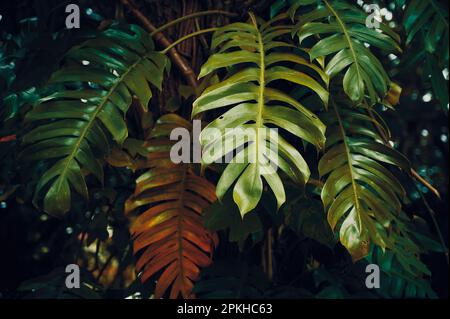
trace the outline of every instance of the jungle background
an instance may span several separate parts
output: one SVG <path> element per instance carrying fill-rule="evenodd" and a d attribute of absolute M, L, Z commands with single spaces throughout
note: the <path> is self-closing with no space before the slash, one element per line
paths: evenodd
<path fill-rule="evenodd" d="M 140 24 L 119 1 L 101 0 L 64 1 L 56 0 L 3 0 L 0 4 L 0 103 L 1 109 L 0 142 L 0 298 L 80 297 L 85 298 L 148 298 L 154 289 L 152 282 L 143 284 L 136 278 L 127 219 L 123 213 L 123 205 L 134 189 L 136 174 L 124 168 L 105 166 L 105 187 L 90 189 L 90 202 L 76 201 L 72 210 L 61 219 L 53 218 L 32 205 L 33 187 L 27 181 L 39 172 L 39 167 L 25 167 L 16 159 L 18 144 L 14 136 L 21 134 L 19 124 L 42 85 L 57 68 L 68 49 L 82 42 L 94 32 L 112 20 L 125 20 L 130 23 Z M 331 298 L 357 298 L 402 297 L 402 282 L 390 287 L 388 291 L 379 294 L 364 288 L 365 259 L 354 264 L 342 245 L 333 243 L 320 220 L 308 221 L 316 226 L 313 232 L 301 222 L 269 249 L 274 261 L 270 271 L 260 257 L 269 251 L 265 237 L 270 223 L 277 224 L 283 213 L 275 214 L 269 210 L 242 221 L 234 215 L 223 221 L 209 220 L 210 226 L 230 239 L 221 240 L 211 267 L 203 270 L 198 296 L 208 297 L 208 283 L 219 288 L 222 282 L 251 287 L 234 295 L 228 291 L 223 292 L 226 297 Z M 407 46 L 401 57 L 391 55 L 382 61 L 393 80 L 402 86 L 401 98 L 395 113 L 388 110 L 382 113 L 392 132 L 394 146 L 408 158 L 417 172 L 440 192 L 440 199 L 422 184 L 404 178 L 409 198 L 404 211 L 424 220 L 423 226 L 434 240 L 430 245 L 434 249 L 422 257 L 432 274 L 430 282 L 435 297 L 448 298 L 448 266 L 445 254 L 436 246 L 439 240 L 435 226 L 439 227 L 448 248 L 449 152 L 448 129 L 448 66 L 432 60 L 429 64 L 421 63 L 425 51 L 423 42 L 418 39 Z M 225 1 L 199 0 L 144 0 L 135 2 L 154 25 L 159 26 L 179 17 L 201 10 L 223 10 L 242 16 L 250 10 L 267 19 L 277 8 L 274 1 L 231 0 Z M 154 119 L 161 114 L 182 110 L 192 101 L 190 89 L 175 68 L 164 80 L 162 94 L 155 91 L 151 108 Z M 196 30 L 199 23 L 204 28 L 228 23 L 233 17 L 214 15 L 184 22 L 166 30 L 165 34 L 172 41 Z M 181 43 L 177 48 L 198 74 L 207 54 L 207 34 Z M 85 287 L 75 294 L 64 289 L 64 266 L 75 262 L 82 266 Z M 393 28 L 404 37 L 402 26 L 405 0 L 373 1 L 383 8 L 390 9 Z M 81 8 L 81 29 L 65 29 L 65 6 L 76 2 Z M 300 203 L 291 203 L 297 209 L 314 210 L 314 203 L 302 208 Z M 136 125 L 131 129 L 139 133 L 141 121 L 130 119 Z M 448 1 L 439 3 L 448 10 Z M 433 222 L 430 214 L 434 214 L 437 223 Z M 150 117 L 147 124 L 154 120 Z"/>

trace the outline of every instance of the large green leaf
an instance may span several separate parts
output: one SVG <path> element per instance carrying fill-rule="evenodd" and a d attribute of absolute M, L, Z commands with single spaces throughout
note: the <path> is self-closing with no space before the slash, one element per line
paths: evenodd
<path fill-rule="evenodd" d="M 148 82 L 160 89 L 164 70 L 168 64 L 165 56 L 155 51 L 152 39 L 144 30 L 135 25 L 121 26 L 116 25 L 101 33 L 98 37 L 90 40 L 68 52 L 67 57 L 67 66 L 54 73 L 48 85 L 57 84 L 65 88 L 43 98 L 26 115 L 25 119 L 31 128 L 23 138 L 24 148 L 23 157 L 28 160 L 43 160 L 50 165 L 38 182 L 35 194 L 35 204 L 39 205 L 40 197 L 44 194 L 43 205 L 45 211 L 53 215 L 60 215 L 70 210 L 71 202 L 71 191 L 74 190 L 85 198 L 89 195 L 82 170 L 93 174 L 101 181 L 103 177 L 102 166 L 98 159 L 109 153 L 112 141 L 121 145 L 127 137 L 128 133 L 125 116 L 135 94 L 146 108 L 152 94 Z"/>
<path fill-rule="evenodd" d="M 386 231 L 401 210 L 401 200 L 406 193 L 398 180 L 383 164 L 388 164 L 399 167 L 409 172 L 409 163 L 401 154 L 382 143 L 382 139 L 374 126 L 382 127 L 382 124 L 357 109 L 348 106 L 343 102 L 338 105 L 333 101 L 333 107 L 331 112 L 325 116 L 328 125 L 327 136 L 326 152 L 319 162 L 319 172 L 321 177 L 327 177 L 321 195 L 328 216 L 328 221 L 333 230 L 340 224 L 340 241 L 348 250 L 355 260 L 361 259 L 368 254 L 371 241 L 382 248 L 391 247 L 394 243 L 387 238 Z"/>
<path fill-rule="evenodd" d="M 227 68 L 229 74 L 225 80 L 208 88 L 194 103 L 192 117 L 199 113 L 229 106 L 233 107 L 210 123 L 202 132 L 200 139 L 204 148 L 203 159 L 204 163 L 211 163 L 222 158 L 242 146 L 243 150 L 237 151 L 235 159 L 243 154 L 248 155 L 240 164 L 237 160 L 228 164 L 217 185 L 217 194 L 220 199 L 235 182 L 233 197 L 243 215 L 255 208 L 261 197 L 263 189 L 262 176 L 276 196 L 279 208 L 285 201 L 285 193 L 280 176 L 263 161 L 269 159 L 294 181 L 303 184 L 308 180 L 310 173 L 308 166 L 299 152 L 276 131 L 262 135 L 259 129 L 266 130 L 270 127 L 282 128 L 292 134 L 320 148 L 324 146 L 324 126 L 320 120 L 300 103 L 283 92 L 272 87 L 273 82 L 280 80 L 289 83 L 301 85 L 316 93 L 326 105 L 328 98 L 328 93 L 321 83 L 328 84 L 328 77 L 318 66 L 306 60 L 292 48 L 290 44 L 278 39 L 292 31 L 290 26 L 261 22 L 252 14 L 250 23 L 234 23 L 219 29 L 213 36 L 212 49 L 216 51 L 201 68 L 200 78 L 223 68 Z M 213 136 L 208 133 L 213 127 L 223 134 Z M 294 67 L 295 66 L 311 71 L 313 75 L 308 75 Z M 277 147 L 278 152 L 273 152 L 269 147 L 270 142 Z M 241 129 L 230 132 L 226 129 Z"/>
<path fill-rule="evenodd" d="M 306 39 L 314 36 L 316 40 L 310 51 L 311 60 L 316 58 L 326 56 L 330 58 L 324 71 L 332 78 L 343 72 L 343 86 L 346 93 L 354 102 L 361 102 L 367 94 L 372 104 L 380 100 L 387 94 L 390 83 L 389 78 L 381 63 L 370 50 L 371 45 L 385 52 L 401 51 L 399 45 L 400 37 L 381 22 L 379 30 L 366 27 L 367 14 L 355 5 L 340 1 L 332 1 L 322 0 L 316 8 L 298 17 L 299 22 L 292 33 L 297 35 L 301 44 Z"/>

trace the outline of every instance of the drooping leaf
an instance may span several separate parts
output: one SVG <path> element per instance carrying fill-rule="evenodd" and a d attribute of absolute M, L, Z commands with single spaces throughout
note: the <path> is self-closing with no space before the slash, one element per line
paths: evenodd
<path fill-rule="evenodd" d="M 317 7 L 306 13 L 302 14 L 298 17 L 299 21 L 294 30 L 293 34 L 297 34 L 300 44 L 314 35 L 317 39 L 309 52 L 311 60 L 321 57 L 329 57 L 329 61 L 327 61 L 325 71 L 332 79 L 339 74 L 343 74 L 343 89 L 352 101 L 360 103 L 367 94 L 371 104 L 381 101 L 387 93 L 390 84 L 390 80 L 383 66 L 370 49 L 371 45 L 387 53 L 401 50 L 399 46 L 400 37 L 382 22 L 378 30 L 366 26 L 367 14 L 357 6 L 340 0 L 331 1 L 322 0 Z"/>
<path fill-rule="evenodd" d="M 178 164 L 173 163 L 170 157 L 170 150 L 174 143 L 169 137 L 172 129 L 179 128 L 191 129 L 191 123 L 173 113 L 159 118 L 148 140 L 145 144 L 149 151 L 148 159 L 144 166 L 148 170 L 138 178 L 134 194 L 125 203 L 125 213 L 129 214 L 139 208 L 145 208 L 132 223 L 130 231 L 134 240 L 134 250 L 136 254 L 142 251 L 136 265 L 136 270 L 142 272 L 141 279 L 144 283 L 162 270 L 162 273 L 157 280 L 155 291 L 155 298 L 162 298 L 170 287 L 170 298 L 176 298 L 180 295 L 184 298 L 192 298 L 193 283 L 198 277 L 201 267 L 207 267 L 211 262 L 213 249 L 217 244 L 217 236 L 204 227 L 203 210 L 216 200 L 214 186 L 205 179 L 196 175 L 189 164 L 182 163 Z"/>
<path fill-rule="evenodd" d="M 43 209 L 50 214 L 59 216 L 70 210 L 73 190 L 84 197 L 88 197 L 88 191 L 82 170 L 86 170 L 102 181 L 103 177 L 101 159 L 110 152 L 113 143 L 122 144 L 129 134 L 124 118 L 135 94 L 146 108 L 152 94 L 149 82 L 160 89 L 164 70 L 167 65 L 167 57 L 155 51 L 151 37 L 139 27 L 134 25 L 122 26 L 116 25 L 104 31 L 100 35 L 69 51 L 66 57 L 68 65 L 52 75 L 48 85 L 57 84 L 62 85 L 66 88 L 42 98 L 24 118 L 31 128 L 23 138 L 24 147 L 23 158 L 27 160 L 43 160 L 50 166 L 41 177 L 36 187 L 34 203 L 39 205 L 43 196 Z"/>
<path fill-rule="evenodd" d="M 401 199 L 405 196 L 405 192 L 399 181 L 388 169 L 385 164 L 399 167 L 409 173 L 409 163 L 400 153 L 382 143 L 382 139 L 374 126 L 382 127 L 381 123 L 359 110 L 348 106 L 343 102 L 338 105 L 333 101 L 333 110 L 327 116 L 328 129 L 326 151 L 319 163 L 319 174 L 326 179 L 321 195 L 327 214 L 329 223 L 333 230 L 339 225 L 340 242 L 348 249 L 354 260 L 358 260 L 369 254 L 371 242 L 383 248 L 391 247 L 395 244 L 387 237 L 386 232 L 394 221 L 401 208 Z"/>
<path fill-rule="evenodd" d="M 320 120 L 300 103 L 285 93 L 272 87 L 273 82 L 282 81 L 303 86 L 316 94 L 327 104 L 329 94 L 320 82 L 328 85 L 328 78 L 319 66 L 308 61 L 291 49 L 292 45 L 278 39 L 282 36 L 291 33 L 291 26 L 274 25 L 260 21 L 251 13 L 251 22 L 230 24 L 218 30 L 213 36 L 212 49 L 216 51 L 201 68 L 200 78 L 223 68 L 242 67 L 235 73 L 229 72 L 226 79 L 206 89 L 194 103 L 192 117 L 202 112 L 233 106 L 221 116 L 213 121 L 203 130 L 200 138 L 203 149 L 203 163 L 208 164 L 232 156 L 217 185 L 217 194 L 220 199 L 234 183 L 233 194 L 234 200 L 238 205 L 242 216 L 254 209 L 260 200 L 264 185 L 262 177 L 275 195 L 279 207 L 285 202 L 285 194 L 282 181 L 273 164 L 296 182 L 302 184 L 308 180 L 310 172 L 306 163 L 298 150 L 282 137 L 277 130 L 268 128 L 272 127 L 281 128 L 319 148 L 324 144 L 324 126 Z M 298 65 L 310 71 L 314 75 L 310 75 L 291 67 L 285 67 L 286 64 Z M 245 47 L 241 45 L 245 39 Z M 212 135 L 212 130 L 218 133 Z"/>

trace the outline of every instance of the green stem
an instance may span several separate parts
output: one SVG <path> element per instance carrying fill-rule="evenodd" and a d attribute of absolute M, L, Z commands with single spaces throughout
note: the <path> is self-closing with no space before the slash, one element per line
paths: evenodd
<path fill-rule="evenodd" d="M 182 42 L 186 40 L 201 34 L 212 32 L 216 31 L 218 28 L 207 28 L 209 29 L 200 30 L 189 34 L 181 38 L 174 42 L 163 50 L 163 51 L 160 52 L 163 54 L 165 54 L 173 48 Z"/>
<path fill-rule="evenodd" d="M 219 10 L 207 10 L 209 11 L 204 11 L 198 12 L 181 17 L 174 20 L 158 28 L 150 33 L 151 37 L 152 36 L 165 30 L 172 26 L 182 22 L 189 19 L 207 15 L 213 15 L 215 14 L 229 16 L 237 16 L 237 14 L 225 11 Z"/>
<path fill-rule="evenodd" d="M 437 233 L 441 245 L 444 251 L 446 257 L 447 265 L 449 265 L 449 253 L 447 248 L 441 231 L 438 223 L 435 217 L 435 213 L 434 211 L 429 204 L 422 192 L 417 183 L 414 183 L 415 186 L 420 195 L 423 202 L 431 218 Z"/>

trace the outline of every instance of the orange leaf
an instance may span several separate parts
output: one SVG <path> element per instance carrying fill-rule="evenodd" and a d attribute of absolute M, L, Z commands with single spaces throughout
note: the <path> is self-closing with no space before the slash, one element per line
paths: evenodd
<path fill-rule="evenodd" d="M 141 280 L 146 281 L 161 272 L 160 276 L 157 280 L 154 297 L 159 298 L 166 296 L 170 287 L 169 298 L 193 298 L 191 291 L 200 273 L 200 267 L 205 267 L 211 264 L 213 250 L 217 243 L 217 235 L 208 231 L 203 224 L 202 214 L 203 210 L 216 200 L 215 187 L 204 178 L 195 175 L 188 164 L 175 164 L 170 161 L 170 146 L 175 142 L 168 139 L 171 130 L 181 125 L 190 130 L 190 123 L 172 113 L 161 117 L 156 124 L 150 138 L 145 144 L 149 152 L 148 159 L 144 163 L 145 168 L 150 168 L 138 178 L 135 192 L 125 203 L 125 214 L 135 212 L 140 208 L 144 208 L 141 213 L 132 223 L 130 231 L 134 239 L 134 253 L 139 254 L 136 269 L 141 272 Z"/>

